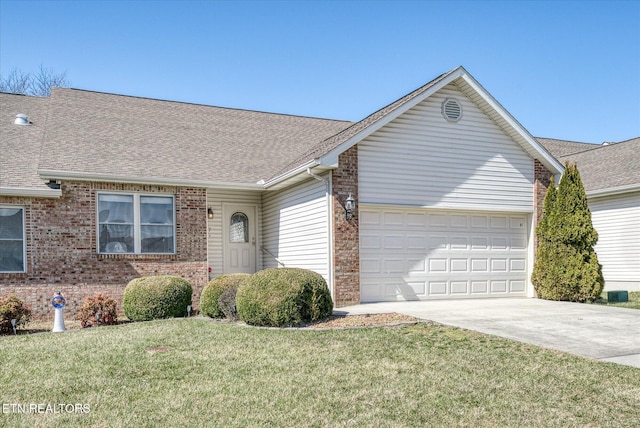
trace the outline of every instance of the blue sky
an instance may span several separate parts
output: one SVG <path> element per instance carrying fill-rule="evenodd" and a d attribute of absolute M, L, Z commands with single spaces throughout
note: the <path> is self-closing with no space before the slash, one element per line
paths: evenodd
<path fill-rule="evenodd" d="M 591 142 L 618 141 L 640 136 L 640 1 L 361 1 L 22 1 L 0 0 L 0 73 L 5 76 L 13 67 L 34 72 L 40 64 L 67 73 L 72 87 L 91 90 L 228 107 L 357 121 L 447 71 L 462 64 L 507 110 L 535 136 Z"/>

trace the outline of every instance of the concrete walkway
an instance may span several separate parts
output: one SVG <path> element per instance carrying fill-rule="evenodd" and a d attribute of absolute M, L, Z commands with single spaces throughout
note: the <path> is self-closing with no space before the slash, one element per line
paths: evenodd
<path fill-rule="evenodd" d="M 478 299 L 412 302 L 392 302 L 365 304 L 340 308 L 334 312 L 338 314 L 369 314 L 394 312 L 457 327 L 476 331 L 596 359 L 640 368 L 640 310 L 610 307 L 602 305 L 547 301 L 539 299 L 524 298 L 510 299 Z"/>

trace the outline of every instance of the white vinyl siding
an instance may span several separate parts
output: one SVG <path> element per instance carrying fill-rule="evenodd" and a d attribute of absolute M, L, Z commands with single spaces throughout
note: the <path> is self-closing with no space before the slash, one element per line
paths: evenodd
<path fill-rule="evenodd" d="M 509 137 L 452 83 L 435 94 L 397 118 L 358 144 L 359 170 L 359 204 L 365 204 L 521 212 L 533 212 L 533 161 L 526 152 Z M 456 99 L 462 105 L 463 111 L 462 117 L 458 122 L 452 123 L 443 118 L 441 104 L 448 97 Z"/>
<path fill-rule="evenodd" d="M 232 190 L 207 189 L 207 208 L 211 208 L 215 218 L 207 220 L 207 234 L 208 264 L 211 269 L 210 276 L 212 278 L 223 274 L 224 269 L 223 246 L 223 212 L 222 207 L 224 203 L 248 204 L 257 206 L 256 218 L 257 224 L 257 240 L 256 244 L 260 246 L 261 226 L 260 220 L 261 216 L 261 196 L 259 192 Z M 261 269 L 259 254 L 258 253 L 257 270 Z"/>
<path fill-rule="evenodd" d="M 329 234 L 328 205 L 326 191 L 326 184 L 314 179 L 310 179 L 298 185 L 290 187 L 281 191 L 264 193 L 263 202 L 263 247 L 287 267 L 295 267 L 308 269 L 320 273 L 329 283 Z M 278 262 L 269 254 L 262 252 L 263 268 L 278 267 Z"/>
<path fill-rule="evenodd" d="M 592 223 L 600 236 L 595 248 L 599 261 L 603 266 L 603 274 L 607 288 L 631 286 L 640 290 L 640 247 L 640 192 L 636 192 L 619 195 L 589 199 L 589 205 L 592 215 Z"/>
<path fill-rule="evenodd" d="M 528 235 L 529 215 L 521 213 L 497 213 L 394 208 L 362 207 L 360 211 L 360 246 L 361 302 L 491 297 L 526 297 L 528 280 Z"/>

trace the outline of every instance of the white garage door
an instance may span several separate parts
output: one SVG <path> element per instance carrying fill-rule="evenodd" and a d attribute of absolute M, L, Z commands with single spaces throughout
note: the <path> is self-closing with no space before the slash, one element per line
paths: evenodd
<path fill-rule="evenodd" d="M 366 302 L 402 300 L 419 300 L 453 298 L 526 296 L 528 214 L 439 211 L 412 209 L 389 209 L 361 207 L 360 212 L 360 241 L 361 301 Z"/>

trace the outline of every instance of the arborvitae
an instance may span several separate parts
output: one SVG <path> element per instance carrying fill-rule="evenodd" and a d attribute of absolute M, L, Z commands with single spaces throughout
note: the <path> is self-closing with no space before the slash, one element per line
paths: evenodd
<path fill-rule="evenodd" d="M 597 243 L 598 235 L 592 224 L 585 191 L 576 165 L 565 164 L 565 172 L 556 191 L 552 182 L 545 198 L 543 215 L 536 229 L 536 235 L 538 239 L 538 247 L 532 277 L 532 281 L 539 297 L 551 300 L 592 301 L 598 298 L 602 291 L 604 282 L 600 265 L 593 247 Z"/>

